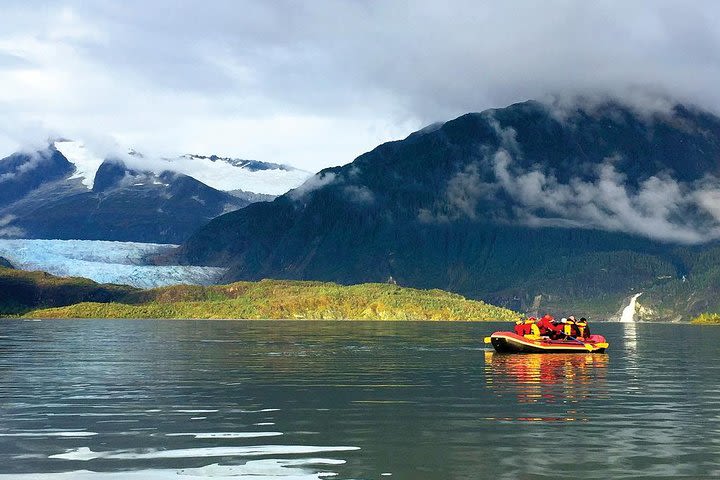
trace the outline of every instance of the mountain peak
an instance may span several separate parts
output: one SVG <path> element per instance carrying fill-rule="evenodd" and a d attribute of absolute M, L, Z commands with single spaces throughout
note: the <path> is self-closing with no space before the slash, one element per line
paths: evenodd
<path fill-rule="evenodd" d="M 190 176 L 216 189 L 230 192 L 241 190 L 252 193 L 277 196 L 300 185 L 313 174 L 290 166 L 254 160 L 235 159 L 216 155 L 201 155 L 191 154 L 173 158 L 161 158 L 146 156 L 140 152 L 130 149 L 124 157 L 127 165 L 138 171 L 151 171 L 157 174 L 167 171 L 172 171 Z M 56 139 L 51 145 L 61 153 L 74 167 L 74 172 L 70 179 L 79 179 L 88 190 L 93 190 L 96 174 L 107 157 L 98 154 L 81 142 L 64 139 Z"/>
<path fill-rule="evenodd" d="M 184 157 L 194 159 L 209 160 L 213 162 L 223 162 L 239 168 L 244 168 L 251 171 L 268 170 L 280 170 L 287 171 L 300 170 L 296 168 L 288 165 L 265 162 L 255 160 L 241 159 L 228 157 L 224 157 L 216 155 L 209 155 L 187 154 L 182 156 Z"/>

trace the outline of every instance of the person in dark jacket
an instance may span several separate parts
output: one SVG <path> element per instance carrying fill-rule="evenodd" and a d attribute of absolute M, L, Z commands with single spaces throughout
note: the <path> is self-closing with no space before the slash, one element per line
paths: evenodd
<path fill-rule="evenodd" d="M 583 316 L 579 321 L 575 322 L 579 332 L 578 335 L 579 338 L 587 338 L 591 336 L 590 330 L 587 319 Z"/>

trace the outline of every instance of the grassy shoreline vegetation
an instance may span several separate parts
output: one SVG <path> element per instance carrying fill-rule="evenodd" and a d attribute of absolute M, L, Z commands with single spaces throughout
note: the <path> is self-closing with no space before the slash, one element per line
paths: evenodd
<path fill-rule="evenodd" d="M 80 278 L 60 278 L 41 272 L 25 272 L 0 268 L 0 314 L 37 318 L 102 318 L 225 319 L 390 320 L 512 321 L 521 316 L 516 312 L 439 290 L 421 290 L 385 284 L 365 284 L 346 286 L 331 283 L 308 281 L 265 280 L 207 287 L 183 285 L 144 290 L 118 285 L 104 285 Z"/>
<path fill-rule="evenodd" d="M 0 267 L 0 316 L 18 316 L 39 308 L 69 305 L 85 301 L 100 302 L 107 302 L 116 301 L 139 290 L 130 286 L 107 284 L 99 284 L 89 279 L 77 277 L 59 277 L 40 271 L 24 271 L 11 268 Z"/>
<path fill-rule="evenodd" d="M 707 325 L 720 325 L 720 313 L 704 313 L 695 318 L 691 322 L 692 324 Z"/>

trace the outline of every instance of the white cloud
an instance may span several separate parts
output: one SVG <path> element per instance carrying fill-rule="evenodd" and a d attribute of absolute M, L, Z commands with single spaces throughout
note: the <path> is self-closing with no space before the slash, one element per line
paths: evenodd
<path fill-rule="evenodd" d="M 332 172 L 320 172 L 310 178 L 297 188 L 287 193 L 293 200 L 301 200 L 309 193 L 328 185 L 332 184 L 338 180 L 338 176 Z"/>
<path fill-rule="evenodd" d="M 17 217 L 13 215 L 5 215 L 0 218 L 0 238 L 20 238 L 25 235 L 24 229 L 10 225 Z"/>
<path fill-rule="evenodd" d="M 398 2 L 264 2 L 259 0 L 198 2 L 83 1 L 71 0 L 58 4 L 12 0 L 4 3 L 0 26 L 0 132 L 0 147 L 7 153 L 23 141 L 4 131 L 4 125 L 36 125 L 32 130 L 44 141 L 47 131 L 83 140 L 90 136 L 109 136 L 122 145 L 160 157 L 191 153 L 205 153 L 291 164 L 314 172 L 322 167 L 343 164 L 384 141 L 400 137 L 430 122 L 560 92 L 569 96 L 611 93 L 656 109 L 666 95 L 720 112 L 720 67 L 715 56 L 720 37 L 720 5 L 706 0 L 688 3 L 654 0 L 631 2 L 522 1 L 489 3 L 458 0 L 449 5 L 428 1 L 413 2 L 412 8 Z"/>
<path fill-rule="evenodd" d="M 487 199 L 493 195 L 497 189 L 496 185 L 482 181 L 477 163 L 471 163 L 464 169 L 456 174 L 448 181 L 441 205 L 433 211 L 429 209 L 420 209 L 418 219 L 425 223 L 444 223 L 464 217 L 473 220 L 477 219 L 478 206 L 482 200 Z"/>
<path fill-rule="evenodd" d="M 502 128 L 489 112 L 485 118 L 495 130 L 500 145 L 494 152 L 484 148 L 480 155 L 485 161 L 471 163 L 447 181 L 442 201 L 432 209 L 420 209 L 418 219 L 423 222 L 446 222 L 463 218 L 474 220 L 492 214 L 503 216 L 503 212 L 490 212 L 497 204 L 498 192 L 503 191 L 510 202 L 501 199 L 500 205 L 509 207 L 511 215 L 501 220 L 537 227 L 560 227 L 594 229 L 635 234 L 659 241 L 686 244 L 697 244 L 720 239 L 720 179 L 708 175 L 696 182 L 680 182 L 661 172 L 643 180 L 635 187 L 631 187 L 629 179 L 614 166 L 621 158 L 608 156 L 603 163 L 594 166 L 594 178 L 583 179 L 574 177 L 563 183 L 540 165 L 530 168 L 522 168 L 516 160 L 522 158 L 523 153 L 516 140 L 516 131 L 510 127 Z M 482 181 L 481 165 L 488 165 L 495 177 L 495 184 Z M 484 201 L 492 202 L 493 207 L 481 209 Z"/>
<path fill-rule="evenodd" d="M 513 166 L 512 157 L 502 148 L 494 156 L 494 169 L 500 185 L 517 203 L 515 214 L 520 222 L 535 226 L 553 226 L 587 228 L 631 233 L 662 241 L 689 244 L 701 243 L 720 238 L 720 214 L 714 201 L 720 199 L 720 181 L 713 180 L 714 187 L 684 184 L 668 177 L 652 176 L 640 183 L 636 192 L 627 185 L 627 179 L 609 162 L 598 166 L 595 181 L 585 181 L 575 178 L 566 184 L 561 183 L 553 176 L 538 170 L 524 171 Z M 695 213 L 700 206 L 714 215 L 710 218 Z"/>
<path fill-rule="evenodd" d="M 697 203 L 706 211 L 712 215 L 720 223 L 720 188 L 713 188 L 708 186 L 695 193 Z"/>
<path fill-rule="evenodd" d="M 351 202 L 363 205 L 371 204 L 375 201 L 375 197 L 372 191 L 365 186 L 350 185 L 343 187 L 343 192 L 346 198 Z"/>

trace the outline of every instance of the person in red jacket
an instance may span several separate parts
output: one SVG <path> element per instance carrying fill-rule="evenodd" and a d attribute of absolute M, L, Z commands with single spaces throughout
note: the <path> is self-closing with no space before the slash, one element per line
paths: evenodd
<path fill-rule="evenodd" d="M 551 338 L 557 338 L 561 331 L 562 327 L 557 325 L 553 322 L 554 318 L 550 315 L 545 315 L 537 322 L 541 335 L 545 336 L 549 336 Z"/>
<path fill-rule="evenodd" d="M 518 335 L 524 336 L 527 335 L 540 336 L 540 331 L 536 323 L 537 319 L 534 317 L 530 317 L 524 320 L 517 320 L 514 328 L 514 332 Z"/>

